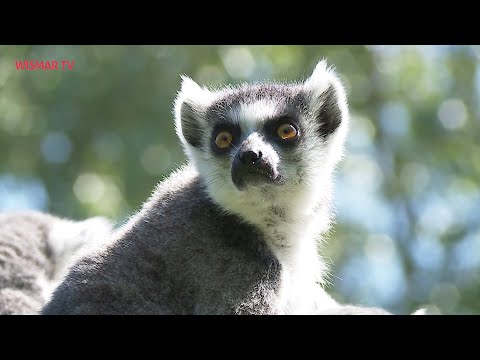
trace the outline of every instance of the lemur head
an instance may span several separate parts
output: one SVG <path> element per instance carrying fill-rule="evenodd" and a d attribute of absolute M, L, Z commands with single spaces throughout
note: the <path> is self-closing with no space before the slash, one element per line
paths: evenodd
<path fill-rule="evenodd" d="M 200 86 L 188 77 L 183 77 L 182 87 L 175 102 L 176 131 L 190 160 L 197 168 L 207 187 L 210 197 L 225 209 L 245 216 L 244 212 L 252 212 L 252 207 L 296 207 L 307 213 L 318 204 L 320 198 L 329 192 L 331 173 L 341 157 L 348 124 L 348 113 L 345 92 L 334 71 L 322 60 L 305 82 L 292 84 L 270 83 L 245 84 L 212 90 Z"/>

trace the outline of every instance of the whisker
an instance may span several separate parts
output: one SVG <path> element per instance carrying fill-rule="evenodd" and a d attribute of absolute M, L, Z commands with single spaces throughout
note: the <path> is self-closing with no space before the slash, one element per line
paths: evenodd
<path fill-rule="evenodd" d="M 233 143 L 229 141 L 230 145 L 232 145 L 238 152 L 238 149 Z"/>

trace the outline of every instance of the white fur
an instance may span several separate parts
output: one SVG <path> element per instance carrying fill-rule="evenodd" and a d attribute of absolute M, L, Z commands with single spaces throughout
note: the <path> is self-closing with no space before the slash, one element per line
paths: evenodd
<path fill-rule="evenodd" d="M 327 63 L 325 59 L 319 61 L 311 75 L 304 83 L 304 88 L 308 91 L 310 91 L 317 94 L 321 94 L 326 91 L 329 85 L 332 81 L 336 80 L 336 75 L 331 70 L 327 68 Z M 322 105 L 318 104 L 320 106 Z"/>
<path fill-rule="evenodd" d="M 47 239 L 50 248 L 53 254 L 54 265 L 54 271 L 50 278 L 41 277 L 37 280 L 42 290 L 42 294 L 45 300 L 48 301 L 55 287 L 60 283 L 70 267 L 75 261 L 78 255 L 84 247 L 96 245 L 103 243 L 107 240 L 112 229 L 110 221 L 102 217 L 94 217 L 81 221 L 73 221 L 65 219 L 58 219 L 52 226 Z"/>
<path fill-rule="evenodd" d="M 412 315 L 428 315 L 428 310 L 424 308 L 416 310 L 413 314 L 412 312 Z"/>
<path fill-rule="evenodd" d="M 278 105 L 275 101 L 263 99 L 252 103 L 245 104 L 241 104 L 239 113 L 234 115 L 239 118 L 238 122 L 252 131 L 257 127 L 263 122 L 268 119 L 272 118 L 276 113 L 276 109 Z"/>

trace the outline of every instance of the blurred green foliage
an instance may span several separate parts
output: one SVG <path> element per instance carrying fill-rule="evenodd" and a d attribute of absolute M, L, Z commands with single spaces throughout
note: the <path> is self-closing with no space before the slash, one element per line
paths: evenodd
<path fill-rule="evenodd" d="M 382 306 L 396 313 L 406 313 L 426 304 L 441 313 L 480 313 L 480 119 L 480 46 L 272 46 L 0 46 L 0 209 L 35 208 L 71 218 L 105 215 L 121 223 L 145 201 L 158 181 L 185 160 L 173 127 L 172 103 L 179 88 L 181 74 L 187 74 L 199 83 L 210 85 L 267 79 L 294 81 L 307 77 L 319 59 L 324 57 L 337 68 L 347 89 L 352 117 L 346 157 L 337 174 L 336 198 L 337 224 L 322 251 L 332 264 L 331 291 L 340 301 Z M 74 60 L 73 71 L 17 71 L 15 61 L 30 60 Z"/>

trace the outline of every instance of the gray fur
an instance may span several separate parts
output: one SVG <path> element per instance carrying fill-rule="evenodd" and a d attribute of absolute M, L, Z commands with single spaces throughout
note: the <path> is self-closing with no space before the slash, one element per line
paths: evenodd
<path fill-rule="evenodd" d="M 341 157 L 348 119 L 344 90 L 334 73 L 322 61 L 305 84 L 249 84 L 210 91 L 185 78 L 175 104 L 176 129 L 191 162 L 162 182 L 137 214 L 113 234 L 108 243 L 87 253 L 75 264 L 43 310 L 42 314 L 272 314 L 311 313 L 337 304 L 321 289 L 325 267 L 316 250 L 316 244 L 330 224 L 331 178 L 335 166 Z M 237 187 L 232 180 L 232 160 L 242 151 L 262 151 L 263 170 L 270 169 L 271 173 L 264 182 L 256 180 Z M 289 142 L 281 141 L 275 132 L 279 125 L 291 121 L 299 128 L 298 137 Z M 232 146 L 225 151 L 214 146 L 215 135 L 222 129 L 228 129 L 233 136 Z M 266 181 L 273 177 L 280 180 L 274 183 Z"/>
<path fill-rule="evenodd" d="M 51 220 L 50 216 L 41 214 L 28 214 L 22 215 L 0 214 L 0 314 L 35 314 L 43 304 L 42 289 L 37 280 L 40 273 L 47 278 L 53 274 L 54 267 L 47 243 Z"/>
<path fill-rule="evenodd" d="M 61 276 L 71 257 L 81 244 L 88 242 L 93 238 L 92 232 L 100 226 L 101 230 L 100 236 L 104 236 L 112 228 L 106 219 L 101 218 L 83 222 L 75 222 L 50 215 L 32 211 L 26 212 L 0 213 L 0 314 L 37 314 L 47 299 L 49 290 Z"/>
<path fill-rule="evenodd" d="M 117 232 L 112 243 L 103 251 L 84 258 L 75 265 L 65 280 L 56 291 L 52 301 L 43 309 L 44 314 L 271 314 L 278 312 L 272 300 L 279 280 L 280 265 L 266 245 L 257 229 L 241 221 L 238 217 L 225 214 L 207 196 L 196 171 L 190 167 L 186 167 L 162 183 L 142 209 L 127 226 Z M 197 217 L 202 222 L 192 222 Z"/>
<path fill-rule="evenodd" d="M 261 99 L 264 100 L 270 100 L 278 104 L 276 111 L 273 117 L 292 116 L 298 116 L 299 113 L 306 110 L 305 101 L 305 97 L 302 91 L 302 86 L 299 84 L 258 83 L 256 84 L 243 84 L 236 87 L 231 87 L 223 90 L 221 95 L 213 103 L 208 106 L 207 110 L 206 117 L 210 123 L 217 123 L 220 121 L 231 121 L 230 116 L 231 110 L 237 108 L 243 104 L 250 104 Z"/>

